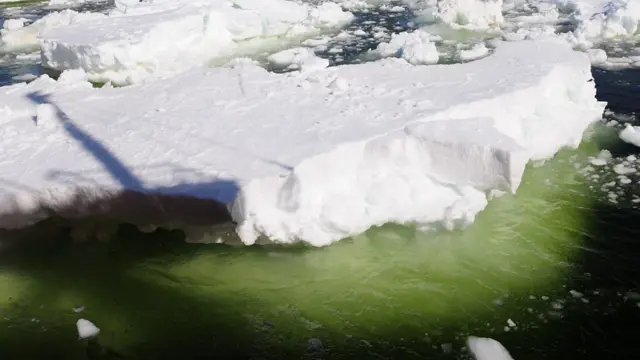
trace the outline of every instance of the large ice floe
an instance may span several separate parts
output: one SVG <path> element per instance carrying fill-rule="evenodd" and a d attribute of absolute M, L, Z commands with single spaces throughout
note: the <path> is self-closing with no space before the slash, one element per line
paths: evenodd
<path fill-rule="evenodd" d="M 29 46 L 38 41 L 42 51 L 43 66 L 54 70 L 83 69 L 93 81 L 130 84 L 152 77 L 167 75 L 199 65 L 203 65 L 213 58 L 229 55 L 236 50 L 242 42 L 279 36 L 297 37 L 313 33 L 349 22 L 353 15 L 332 2 L 324 2 L 318 6 L 280 0 L 216 0 L 174 1 L 162 0 L 145 2 L 117 0 L 115 9 L 107 14 L 81 13 L 71 10 L 50 14 L 30 25 L 20 29 L 4 29 L 1 37 L 5 47 Z"/>
<path fill-rule="evenodd" d="M 237 60 L 223 68 L 195 68 L 175 76 L 121 88 L 92 88 L 82 70 L 66 71 L 57 82 L 44 75 L 33 82 L 0 88 L 0 161 L 0 227 L 20 227 L 54 214 L 68 217 L 101 215 L 143 225 L 151 224 L 176 227 L 205 226 L 230 213 L 242 242 L 252 245 L 261 235 L 275 242 L 288 243 L 302 241 L 319 247 L 389 222 L 434 225 L 451 229 L 467 226 L 487 204 L 487 192 L 493 189 L 516 191 L 528 160 L 550 158 L 562 147 L 577 147 L 588 124 L 600 118 L 605 105 L 596 101 L 588 57 L 565 44 L 551 41 L 524 41 L 499 44 L 491 56 L 461 65 L 415 66 L 398 57 L 367 63 L 281 74 L 270 73 L 251 61 Z"/>

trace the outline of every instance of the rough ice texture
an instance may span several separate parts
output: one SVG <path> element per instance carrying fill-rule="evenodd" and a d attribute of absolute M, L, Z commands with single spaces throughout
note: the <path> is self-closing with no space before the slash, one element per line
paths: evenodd
<path fill-rule="evenodd" d="M 71 217 L 97 215 L 116 217 L 140 225 L 174 223 L 205 226 L 231 214 L 243 243 L 252 245 L 261 234 L 277 242 L 288 243 L 301 240 L 319 247 L 387 222 L 433 224 L 454 228 L 468 225 L 487 203 L 485 193 L 492 189 L 516 191 L 528 159 L 549 159 L 563 146 L 577 147 L 588 124 L 600 118 L 605 105 L 596 101 L 588 56 L 565 45 L 548 42 L 505 42 L 489 57 L 461 65 L 414 66 L 401 59 L 392 58 L 370 63 L 279 75 L 267 72 L 250 62 L 237 61 L 231 68 L 193 69 L 182 75 L 124 88 L 95 89 L 83 80 L 82 72 L 65 73 L 59 82 L 43 77 L 31 83 L 0 88 L 0 195 L 0 227 L 19 227 L 53 214 Z"/>
<path fill-rule="evenodd" d="M 437 7 L 438 11 L 437 16 L 444 22 L 450 24 L 456 27 L 461 27 L 475 29 L 484 29 L 493 26 L 499 26 L 503 21 L 502 8 L 503 0 L 437 0 Z"/>
<path fill-rule="evenodd" d="M 52 29 L 43 35 L 41 44 L 44 66 L 57 70 L 82 69 L 88 73 L 92 80 L 128 84 L 139 82 L 147 78 L 185 70 L 195 65 L 202 65 L 212 58 L 229 55 L 241 41 L 282 35 L 298 36 L 325 27 L 335 26 L 351 21 L 353 14 L 343 11 L 336 3 L 328 2 L 315 6 L 282 0 L 203 0 L 188 2 L 182 1 L 172 2 L 166 0 L 155 3 L 123 5 L 109 17 L 90 22 Z"/>
<path fill-rule="evenodd" d="M 513 360 L 510 354 L 504 346 L 499 342 L 493 339 L 489 338 L 469 337 L 466 344 L 476 360 Z"/>
<path fill-rule="evenodd" d="M 574 17 L 578 20 L 578 26 L 576 30 L 569 35 L 569 40 L 575 44 L 586 48 L 590 48 L 596 43 L 608 39 L 618 37 L 627 37 L 634 36 L 638 34 L 640 20 L 640 1 L 634 0 L 565 0 L 558 3 L 566 12 L 572 12 Z"/>
<path fill-rule="evenodd" d="M 377 53 L 383 57 L 399 57 L 414 65 L 421 65 L 436 64 L 439 59 L 439 54 L 434 42 L 431 41 L 431 35 L 425 31 L 421 30 L 416 30 L 412 32 L 405 32 L 393 34 L 389 42 L 381 42 L 376 49 Z"/>

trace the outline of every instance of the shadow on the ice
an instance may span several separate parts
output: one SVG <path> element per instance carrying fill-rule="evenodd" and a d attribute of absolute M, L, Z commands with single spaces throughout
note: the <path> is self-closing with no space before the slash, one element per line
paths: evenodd
<path fill-rule="evenodd" d="M 63 184 L 74 184 L 78 189 L 73 199 L 46 209 L 50 216 L 56 215 L 68 218 L 80 218 L 84 217 L 105 218 L 140 225 L 162 225 L 171 224 L 175 226 L 207 226 L 230 222 L 231 217 L 225 204 L 234 199 L 238 191 L 238 186 L 234 181 L 219 179 L 208 182 L 179 184 L 171 187 L 147 187 L 117 155 L 100 141 L 77 124 L 56 104 L 51 100 L 49 95 L 37 92 L 33 92 L 27 95 L 30 100 L 38 105 L 47 104 L 54 109 L 56 119 L 69 137 L 74 140 L 104 168 L 113 180 L 120 184 L 125 190 L 97 196 L 90 189 L 94 183 L 90 174 L 83 174 L 60 170 L 50 171 L 49 178 Z M 147 165 L 143 167 L 145 171 L 153 170 L 177 176 L 198 174 L 196 170 L 170 164 L 160 166 Z M 181 195 L 187 192 L 193 194 L 204 194 L 207 199 Z"/>

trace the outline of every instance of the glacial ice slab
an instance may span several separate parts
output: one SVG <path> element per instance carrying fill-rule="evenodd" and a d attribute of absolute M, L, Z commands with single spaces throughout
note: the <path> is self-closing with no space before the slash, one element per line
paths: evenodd
<path fill-rule="evenodd" d="M 414 66 L 402 59 L 390 58 L 370 63 L 283 74 L 270 73 L 249 61 L 236 61 L 229 67 L 192 69 L 180 75 L 122 88 L 92 88 L 81 71 L 65 72 L 57 82 L 44 76 L 31 83 L 0 88 L 0 205 L 0 227 L 20 227 L 52 214 L 119 216 L 123 206 L 111 208 L 100 199 L 126 192 L 147 195 L 162 205 L 163 195 L 221 204 L 237 224 L 237 231 L 244 244 L 252 244 L 261 236 L 280 243 L 303 241 L 320 247 L 387 222 L 433 224 L 450 228 L 466 227 L 487 204 L 487 192 L 492 189 L 516 191 L 527 161 L 552 157 L 561 147 L 577 147 L 588 124 L 600 119 L 605 105 L 596 100 L 588 56 L 558 42 L 525 41 L 500 44 L 491 56 L 461 65 Z M 167 216 L 156 219 L 128 219 L 143 226 L 145 220 L 159 226 L 170 220 Z M 171 211 L 187 211 L 195 206 L 172 206 Z M 126 213 L 135 218 L 145 211 L 139 210 Z M 190 218 L 181 216 L 187 227 Z"/>

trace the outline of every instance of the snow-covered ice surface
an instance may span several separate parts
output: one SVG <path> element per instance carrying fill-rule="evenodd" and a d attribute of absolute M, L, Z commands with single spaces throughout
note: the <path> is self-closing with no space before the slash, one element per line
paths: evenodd
<path fill-rule="evenodd" d="M 22 226 L 55 212 L 79 216 L 112 211 L 102 203 L 97 207 L 94 200 L 115 195 L 123 190 L 210 199 L 228 205 L 243 243 L 253 244 L 261 234 L 274 241 L 287 243 L 299 240 L 321 246 L 387 222 L 437 224 L 451 229 L 469 224 L 487 203 L 485 192 L 493 189 L 516 190 L 528 159 L 543 159 L 553 156 L 560 147 L 578 145 L 587 126 L 601 116 L 604 104 L 596 102 L 588 57 L 558 42 L 527 42 L 502 43 L 492 56 L 459 66 L 413 66 L 398 58 L 357 65 L 348 65 L 304 73 L 272 74 L 248 61 L 236 61 L 230 68 L 194 69 L 182 75 L 124 88 L 93 89 L 80 71 L 63 74 L 58 82 L 44 77 L 30 83 L 0 88 L 2 155 L 2 226 Z"/>
<path fill-rule="evenodd" d="M 43 73 L 40 63 L 41 58 L 40 51 L 39 34 L 47 31 L 50 27 L 61 26 L 80 19 L 99 16 L 111 7 L 107 1 L 90 1 L 81 3 L 75 2 L 63 5 L 49 5 L 45 3 L 39 3 L 23 6 L 4 8 L 0 7 L 0 86 L 23 81 L 30 81 Z"/>
<path fill-rule="evenodd" d="M 130 4 L 117 9 L 108 16 L 87 21 L 76 21 L 73 25 L 52 28 L 40 36 L 44 66 L 55 70 L 84 69 L 94 81 L 130 84 L 151 77 L 161 76 L 185 70 L 191 67 L 206 64 L 210 59 L 229 55 L 238 48 L 240 42 L 279 36 L 295 37 L 316 33 L 322 29 L 340 26 L 350 21 L 353 15 L 331 1 L 315 6 L 280 0 L 200 0 L 196 1 L 161 1 Z"/>

